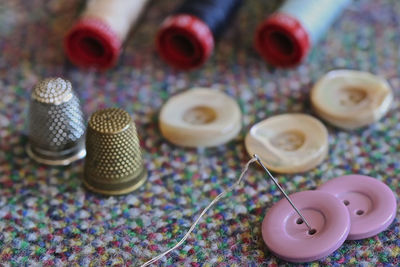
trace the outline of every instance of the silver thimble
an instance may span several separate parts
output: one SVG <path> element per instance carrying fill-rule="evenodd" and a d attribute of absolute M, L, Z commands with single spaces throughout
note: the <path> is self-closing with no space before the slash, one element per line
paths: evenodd
<path fill-rule="evenodd" d="M 83 116 L 79 102 L 79 100 L 73 90 L 70 82 L 61 78 L 49 78 L 42 81 L 35 86 L 31 95 L 31 99 L 29 111 L 29 131 L 28 135 L 29 141 L 27 147 L 27 154 L 33 159 L 40 163 L 51 165 L 67 165 L 76 160 L 83 158 L 86 154 L 84 143 L 84 138 L 85 128 Z"/>
<path fill-rule="evenodd" d="M 83 183 L 89 190 L 106 195 L 119 195 L 128 193 L 140 187 L 145 181 L 147 177 L 147 173 L 143 165 L 141 150 L 134 122 L 127 111 L 117 108 L 109 108 L 95 112 L 90 118 L 87 130 L 86 145 L 87 155 L 85 161 Z"/>

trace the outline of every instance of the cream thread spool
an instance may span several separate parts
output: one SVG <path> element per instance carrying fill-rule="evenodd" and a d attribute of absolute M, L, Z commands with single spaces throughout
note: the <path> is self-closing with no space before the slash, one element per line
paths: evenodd
<path fill-rule="evenodd" d="M 65 41 L 65 51 L 70 60 L 75 64 L 82 67 L 95 67 L 101 69 L 106 69 L 113 66 L 116 62 L 119 56 L 123 42 L 125 41 L 132 27 L 137 21 L 149 0 L 89 0 L 85 9 L 80 18 L 67 34 Z"/>

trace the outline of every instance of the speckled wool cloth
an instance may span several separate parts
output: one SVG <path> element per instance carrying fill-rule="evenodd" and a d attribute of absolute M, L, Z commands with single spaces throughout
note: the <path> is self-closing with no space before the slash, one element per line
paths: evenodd
<path fill-rule="evenodd" d="M 400 157 L 400 2 L 396 0 L 359 0 L 347 9 L 328 34 L 312 52 L 307 62 L 293 70 L 277 70 L 270 67 L 254 52 L 252 44 L 254 28 L 279 1 L 247 1 L 235 23 L 220 42 L 211 60 L 201 69 L 188 73 L 173 70 L 159 60 L 153 46 L 154 35 L 161 22 L 179 1 L 154 1 L 126 44 L 125 51 L 116 68 L 104 73 L 79 70 L 67 62 L 62 49 L 62 37 L 81 9 L 83 0 L 12 0 L 0 2 L 0 260 L 3 266 L 137 266 L 174 245 L 186 232 L 201 210 L 219 193 L 234 182 L 249 159 L 242 139 L 251 125 L 269 116 L 286 112 L 311 112 L 307 96 L 312 84 L 327 71 L 337 68 L 349 68 L 369 71 L 387 78 L 395 92 L 395 100 L 387 116 L 372 126 L 351 132 L 342 131 L 329 126 L 330 156 L 313 171 L 296 175 L 275 175 L 289 193 L 315 188 L 328 180 L 344 174 L 357 173 L 375 177 L 390 186 L 399 201 Z M 25 153 L 28 103 L 32 86 L 41 79 L 50 76 L 60 76 L 70 80 L 82 101 L 86 117 L 99 108 L 120 107 L 130 112 L 136 122 L 144 153 L 145 165 L 149 173 L 149 181 L 136 192 L 120 197 L 105 197 L 88 192 L 81 186 L 83 160 L 68 167 L 49 167 L 32 162 Z M 251 168 L 243 186 L 218 203 L 201 222 L 183 246 L 158 262 L 158 266 L 275 266 L 287 263 L 272 255 L 262 241 L 260 226 L 266 211 L 282 197 L 276 187 L 271 184 L 259 168 Z M 209 86 L 225 92 L 237 99 L 244 114 L 244 127 L 240 135 L 227 145 L 201 151 L 174 146 L 163 139 L 157 126 L 157 112 L 168 97 L 192 86 Z M 316 266 L 363 265 L 394 266 L 400 264 L 399 213 L 388 230 L 374 237 L 358 241 L 346 241 L 341 248 L 323 260 L 305 265 Z"/>

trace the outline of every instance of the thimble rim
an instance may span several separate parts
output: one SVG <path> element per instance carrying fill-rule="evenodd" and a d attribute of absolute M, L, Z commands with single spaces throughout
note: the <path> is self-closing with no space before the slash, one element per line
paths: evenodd
<path fill-rule="evenodd" d="M 26 146 L 26 152 L 30 158 L 39 163 L 47 165 L 56 166 L 66 166 L 78 160 L 83 159 L 86 155 L 86 150 L 84 146 L 80 146 L 82 147 L 70 156 L 64 158 L 54 159 L 45 158 L 38 154 L 34 152 L 30 143 L 29 142 Z"/>
<path fill-rule="evenodd" d="M 88 179 L 84 176 L 82 180 L 84 186 L 89 190 L 95 193 L 101 194 L 104 195 L 122 195 L 130 193 L 136 190 L 144 184 L 148 177 L 147 171 L 143 166 L 141 172 L 133 179 L 129 181 L 134 182 L 131 186 L 126 187 L 122 189 L 116 190 L 115 189 L 109 190 L 99 188 L 92 185 L 87 181 L 91 179 Z"/>

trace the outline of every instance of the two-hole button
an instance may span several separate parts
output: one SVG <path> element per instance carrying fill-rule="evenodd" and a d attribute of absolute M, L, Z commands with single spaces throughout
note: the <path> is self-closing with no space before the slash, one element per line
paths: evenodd
<path fill-rule="evenodd" d="M 341 246 L 345 240 L 356 240 L 371 237 L 385 230 L 393 221 L 396 215 L 396 200 L 395 196 L 389 187 L 378 180 L 371 177 L 360 175 L 348 175 L 330 180 L 315 191 L 306 191 L 295 193 L 289 196 L 299 211 L 298 214 L 286 199 L 280 200 L 268 211 L 262 223 L 262 232 L 263 240 L 271 251 L 279 257 L 290 262 L 307 262 L 317 260 L 327 256 Z"/>
<path fill-rule="evenodd" d="M 283 199 L 278 202 L 269 210 L 264 219 L 262 225 L 262 233 L 263 239 L 269 249 L 279 257 L 291 262 L 307 262 L 317 260 L 330 254 L 342 245 L 346 239 L 350 229 L 350 219 L 346 208 L 339 199 L 328 193 L 321 191 L 304 191 L 289 195 L 292 201 L 311 225 L 312 229 L 308 229 L 303 221 L 293 209 L 287 200 Z"/>
<path fill-rule="evenodd" d="M 352 240 L 356 240 L 371 237 L 385 230 L 393 221 L 396 215 L 396 199 L 391 189 L 386 185 L 380 181 L 371 177 L 360 175 L 348 175 L 333 179 L 322 185 L 319 190 L 332 194 L 339 199 L 348 210 L 351 221 L 351 228 L 347 239 Z"/>

